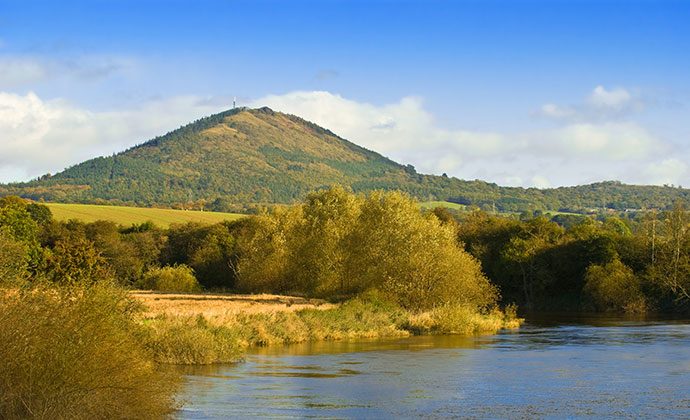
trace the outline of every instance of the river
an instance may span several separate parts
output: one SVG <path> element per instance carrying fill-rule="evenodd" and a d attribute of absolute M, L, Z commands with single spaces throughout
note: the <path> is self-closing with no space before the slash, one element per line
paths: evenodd
<path fill-rule="evenodd" d="M 603 317 L 541 315 L 531 316 L 520 330 L 475 337 L 441 336 L 423 336 L 400 339 L 305 343 L 297 345 L 251 349 L 245 363 L 181 368 L 187 380 L 181 396 L 187 402 L 179 412 L 179 419 L 272 418 L 385 419 L 389 418 L 492 419 L 690 419 L 690 320 L 643 320 Z"/>

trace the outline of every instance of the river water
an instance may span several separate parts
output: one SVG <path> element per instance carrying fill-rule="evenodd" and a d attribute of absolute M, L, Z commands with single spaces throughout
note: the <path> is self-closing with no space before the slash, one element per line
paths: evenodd
<path fill-rule="evenodd" d="M 466 419 L 690 419 L 690 320 L 671 320 L 657 321 L 599 317 L 531 316 L 520 330 L 478 337 L 424 336 L 399 339 L 311 343 L 254 349 L 248 355 L 244 364 L 181 368 L 187 380 L 181 398 L 187 401 L 178 414 L 181 419 L 274 418 L 385 419 L 389 418 Z"/>

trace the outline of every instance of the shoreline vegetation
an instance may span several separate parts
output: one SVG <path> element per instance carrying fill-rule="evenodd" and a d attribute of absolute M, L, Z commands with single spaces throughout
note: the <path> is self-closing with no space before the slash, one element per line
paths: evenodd
<path fill-rule="evenodd" d="M 172 418 L 180 403 L 175 397 L 182 378 L 164 365 L 231 363 L 240 362 L 247 347 L 297 343 L 307 341 L 397 337 L 422 334 L 471 334 L 494 333 L 503 328 L 518 328 L 521 320 L 516 317 L 514 307 L 482 313 L 465 305 L 451 304 L 420 312 L 406 311 L 375 291 L 338 303 L 278 295 L 191 294 L 129 291 L 109 281 L 96 282 L 88 286 L 59 286 L 44 281 L 31 284 L 0 288 L 0 353 L 4 361 L 0 366 L 0 409 L 3 419 L 155 419 Z"/>
<path fill-rule="evenodd" d="M 299 343 L 308 341 L 398 337 L 427 334 L 491 334 L 503 329 L 519 328 L 521 321 L 516 315 L 514 306 L 505 311 L 495 310 L 482 314 L 460 305 L 446 305 L 428 311 L 413 313 L 391 304 L 376 292 L 335 304 L 318 299 L 271 295 L 198 294 L 161 293 L 152 291 L 142 292 L 136 291 L 130 295 L 145 306 L 140 320 L 152 330 L 150 346 L 158 363 L 171 364 L 206 364 L 242 361 L 245 348 L 251 347 Z"/>
<path fill-rule="evenodd" d="M 519 327 L 516 304 L 526 311 L 550 309 L 639 313 L 655 312 L 687 313 L 690 308 L 690 216 L 681 203 L 663 212 L 651 212 L 636 219 L 611 217 L 603 220 L 563 214 L 547 220 L 541 213 L 526 214 L 523 219 L 497 217 L 479 210 L 462 215 L 443 208 L 423 211 L 411 197 L 399 192 L 375 191 L 362 196 L 338 186 L 309 194 L 304 203 L 216 224 L 173 224 L 164 229 L 149 221 L 125 227 L 109 221 L 56 221 L 48 207 L 11 196 L 0 198 L 0 360 L 0 412 L 5 419 L 158 419 L 171 417 L 178 404 L 174 396 L 181 380 L 164 364 L 203 364 L 238 361 L 247 347 L 312 341 L 428 334 L 478 334 Z"/>

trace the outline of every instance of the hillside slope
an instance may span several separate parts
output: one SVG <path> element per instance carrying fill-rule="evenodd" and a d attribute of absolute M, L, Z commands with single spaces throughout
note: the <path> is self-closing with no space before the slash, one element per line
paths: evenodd
<path fill-rule="evenodd" d="M 408 192 L 423 201 L 438 200 L 489 207 L 502 211 L 518 211 L 528 209 L 556 210 L 563 209 L 579 211 L 591 208 L 612 208 L 616 209 L 666 207 L 676 200 L 690 197 L 689 190 L 668 187 L 623 185 L 617 182 L 605 182 L 583 186 L 540 190 L 502 187 L 481 181 L 466 181 L 448 177 L 418 174 L 411 165 L 404 166 L 369 150 L 356 145 L 319 126 L 295 116 L 272 111 L 268 108 L 253 109 L 239 108 L 204 118 L 113 156 L 95 158 L 69 168 L 62 172 L 25 183 L 0 185 L 0 196 L 12 194 L 36 200 L 78 203 L 149 205 L 170 205 L 200 200 L 239 204 L 294 203 L 310 191 L 336 184 L 349 185 L 356 193 L 373 189 L 398 189 Z"/>
<path fill-rule="evenodd" d="M 87 202 L 95 199 L 129 201 L 144 204 L 160 203 L 167 204 L 223 197 L 233 202 L 289 203 L 311 190 L 336 183 L 351 185 L 368 179 L 375 180 L 403 171 L 401 166 L 379 155 L 340 138 L 328 131 L 297 117 L 274 112 L 267 108 L 254 110 L 236 109 L 205 118 L 111 157 L 101 157 L 81 163 L 51 177 L 12 186 L 21 190 L 21 195 L 49 200 Z"/>

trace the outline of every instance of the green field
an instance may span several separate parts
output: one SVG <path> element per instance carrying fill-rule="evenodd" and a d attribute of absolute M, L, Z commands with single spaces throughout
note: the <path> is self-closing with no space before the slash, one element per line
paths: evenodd
<path fill-rule="evenodd" d="M 460 211 L 465 211 L 467 208 L 467 206 L 455 203 L 444 201 L 431 201 L 427 202 L 422 202 L 418 204 L 420 208 L 427 209 L 432 209 L 438 207 L 443 207 Z"/>
<path fill-rule="evenodd" d="M 167 209 L 112 206 L 75 204 L 45 203 L 50 209 L 55 219 L 60 220 L 76 219 L 85 222 L 91 222 L 99 220 L 108 220 L 124 226 L 129 226 L 134 223 L 139 224 L 147 221 L 151 221 L 160 227 L 167 227 L 171 224 L 176 223 L 198 222 L 203 223 L 216 223 L 228 220 L 235 220 L 244 216 L 240 214 L 212 212 L 190 211 Z"/>

